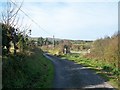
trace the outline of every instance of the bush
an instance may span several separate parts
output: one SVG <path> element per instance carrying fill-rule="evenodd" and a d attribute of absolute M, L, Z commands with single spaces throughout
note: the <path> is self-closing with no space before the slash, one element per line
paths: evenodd
<path fill-rule="evenodd" d="M 104 70 L 108 72 L 110 72 L 114 69 L 109 65 L 104 65 L 102 66 L 103 70 Z"/>
<path fill-rule="evenodd" d="M 114 68 L 112 71 L 114 75 L 115 75 L 119 76 L 120 74 L 120 70 L 118 68 Z"/>

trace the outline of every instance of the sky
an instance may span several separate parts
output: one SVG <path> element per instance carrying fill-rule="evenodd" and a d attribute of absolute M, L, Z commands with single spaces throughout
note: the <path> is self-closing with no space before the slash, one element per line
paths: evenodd
<path fill-rule="evenodd" d="M 24 0 L 24 2 L 22 7 L 21 9 L 32 19 L 30 19 L 25 15 L 21 12 L 19 13 L 22 18 L 24 18 L 22 22 L 25 25 L 30 25 L 30 29 L 32 30 L 32 37 L 52 37 L 53 35 L 57 38 L 67 39 L 82 40 L 93 40 L 106 36 L 110 36 L 114 34 L 114 33 L 118 31 L 118 0 L 28 0 Z M 2 0 L 1 0 L 0 4 L 0 8 L 2 8 L 4 6 Z M 36 22 L 37 24 L 37 25 L 35 24 Z M 15 0 L 11 0 L 13 1 Z"/>

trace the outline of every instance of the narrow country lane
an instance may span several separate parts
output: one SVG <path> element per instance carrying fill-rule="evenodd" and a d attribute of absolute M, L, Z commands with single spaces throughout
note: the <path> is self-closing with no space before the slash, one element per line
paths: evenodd
<path fill-rule="evenodd" d="M 92 70 L 91 70 L 86 67 L 84 67 L 75 63 L 71 61 L 65 60 L 59 58 L 48 54 L 43 54 L 52 61 L 55 68 L 55 72 L 54 83 L 53 88 L 84 88 L 82 89 L 87 88 L 104 88 L 105 90 L 107 89 L 114 90 L 112 86 L 106 83 L 100 76 L 96 75 L 96 73 Z"/>

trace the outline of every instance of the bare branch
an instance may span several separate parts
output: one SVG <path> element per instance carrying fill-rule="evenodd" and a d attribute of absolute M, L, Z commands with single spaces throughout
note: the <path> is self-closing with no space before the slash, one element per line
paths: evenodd
<path fill-rule="evenodd" d="M 15 28 L 17 26 L 19 21 L 19 17 L 18 17 L 15 24 L 14 25 Z"/>
<path fill-rule="evenodd" d="M 3 14 L 2 12 L 2 23 L 6 24 L 6 20 L 4 15 Z"/>
<path fill-rule="evenodd" d="M 19 26 L 17 26 L 17 28 L 21 28 L 22 26 L 24 17 L 23 16 L 21 22 Z"/>
<path fill-rule="evenodd" d="M 15 13 L 12 15 L 10 19 L 11 19 L 15 16 L 16 18 L 16 16 L 20 10 L 23 4 L 23 1 Z M 11 0 L 10 1 L 17 7 L 17 5 Z M 13 9 L 11 12 L 11 14 L 13 10 L 14 11 Z"/>

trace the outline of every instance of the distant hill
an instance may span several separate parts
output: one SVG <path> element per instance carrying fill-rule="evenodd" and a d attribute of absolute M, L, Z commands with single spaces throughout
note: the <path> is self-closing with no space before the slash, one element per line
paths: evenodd
<path fill-rule="evenodd" d="M 59 41 L 66 40 L 70 41 L 72 43 L 77 44 L 86 43 L 90 43 L 94 41 L 90 40 L 92 41 L 88 40 L 76 40 L 66 39 L 54 38 L 55 41 Z M 50 37 L 46 37 L 46 38 L 43 39 L 46 39 L 47 38 L 48 40 L 52 42 L 53 40 L 54 39 Z M 31 37 L 33 40 L 38 41 L 36 40 L 40 37 Z"/>
<path fill-rule="evenodd" d="M 36 41 L 39 40 L 37 39 L 41 37 L 29 37 L 31 38 L 31 39 Z M 50 41 L 53 41 L 53 38 L 49 37 L 47 37 L 43 39 L 47 39 L 46 38 Z M 64 39 L 54 38 L 55 41 L 60 41 Z"/>

